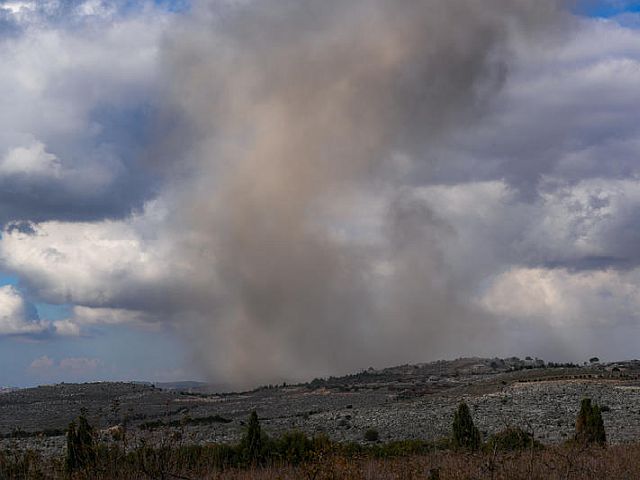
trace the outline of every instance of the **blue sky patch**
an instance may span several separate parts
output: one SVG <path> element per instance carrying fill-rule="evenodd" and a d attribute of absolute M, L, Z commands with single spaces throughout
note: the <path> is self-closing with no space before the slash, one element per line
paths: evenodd
<path fill-rule="evenodd" d="M 581 14 L 593 17 L 608 18 L 627 13 L 640 13 L 640 1 L 636 0 L 583 0 L 578 2 L 577 11 Z"/>

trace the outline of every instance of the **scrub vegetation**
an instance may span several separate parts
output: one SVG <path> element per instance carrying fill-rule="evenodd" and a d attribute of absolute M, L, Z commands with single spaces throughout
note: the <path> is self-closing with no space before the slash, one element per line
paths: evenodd
<path fill-rule="evenodd" d="M 273 439 L 265 432 L 255 411 L 249 416 L 242 439 L 235 445 L 222 444 L 192 445 L 185 442 L 179 431 L 165 426 L 158 443 L 127 446 L 126 429 L 117 431 L 113 442 L 101 442 L 83 413 L 69 425 L 66 434 L 67 447 L 64 457 L 46 457 L 35 452 L 6 449 L 0 453 L 0 478 L 4 480 L 25 479 L 122 479 L 137 478 L 160 479 L 342 479 L 381 479 L 385 478 L 412 479 L 617 479 L 640 477 L 640 444 L 608 446 L 599 407 L 584 398 L 575 422 L 575 436 L 561 445 L 544 446 L 525 427 L 511 426 L 492 434 L 484 441 L 474 422 L 470 409 L 462 402 L 452 414 L 451 436 L 435 442 L 412 440 L 382 443 L 374 434 L 369 434 L 366 443 L 335 442 L 323 435 L 312 437 L 297 431 L 291 431 Z"/>

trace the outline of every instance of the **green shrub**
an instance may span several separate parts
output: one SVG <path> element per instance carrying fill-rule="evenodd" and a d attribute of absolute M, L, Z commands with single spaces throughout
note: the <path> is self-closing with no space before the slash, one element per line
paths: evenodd
<path fill-rule="evenodd" d="M 135 470 L 144 473 L 146 477 L 161 479 L 169 478 L 172 470 L 177 470 L 176 459 L 176 451 L 167 445 L 156 448 L 147 445 L 143 445 L 136 449 L 131 457 Z"/>
<path fill-rule="evenodd" d="M 189 425 L 206 425 L 218 423 L 231 423 L 232 421 L 217 414 L 210 416 L 193 418 L 188 416 L 181 418 L 183 419 L 169 421 L 165 422 L 161 420 L 154 420 L 142 423 L 138 426 L 142 430 L 153 430 L 168 427 L 181 427 Z"/>
<path fill-rule="evenodd" d="M 298 431 L 288 432 L 272 443 L 273 452 L 278 458 L 285 461 L 286 463 L 296 465 L 311 458 L 311 454 L 314 449 L 314 442 L 303 433 Z"/>
<path fill-rule="evenodd" d="M 519 427 L 507 427 L 506 429 L 491 436 L 487 443 L 487 448 L 490 452 L 494 450 L 501 451 L 515 451 L 533 448 L 537 449 L 542 448 L 542 444 L 534 439 L 532 434 L 523 430 Z"/>
<path fill-rule="evenodd" d="M 364 440 L 370 442 L 375 442 L 379 440 L 379 434 L 378 430 L 371 428 L 367 430 L 366 430 L 364 434 Z"/>
<path fill-rule="evenodd" d="M 326 453 L 332 450 L 333 446 L 333 442 L 330 439 L 326 434 L 320 434 L 315 436 L 311 439 L 312 445 L 312 449 L 314 453 Z"/>
<path fill-rule="evenodd" d="M 208 457 L 212 460 L 214 466 L 219 469 L 223 469 L 235 466 L 240 463 L 240 454 L 238 448 L 230 445 L 222 444 L 210 446 L 207 450 Z"/>
<path fill-rule="evenodd" d="M 0 451 L 0 479 L 5 480 L 42 479 L 54 474 L 57 470 L 51 469 L 52 465 L 48 464 L 41 455 L 31 450 L 24 451 Z"/>
<path fill-rule="evenodd" d="M 379 444 L 371 446 L 369 451 L 374 458 L 389 458 L 406 457 L 426 454 L 435 450 L 435 446 L 429 442 L 421 440 L 403 440 Z"/>

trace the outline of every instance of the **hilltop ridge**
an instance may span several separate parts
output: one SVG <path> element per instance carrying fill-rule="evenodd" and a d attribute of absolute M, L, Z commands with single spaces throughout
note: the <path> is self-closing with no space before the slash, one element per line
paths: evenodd
<path fill-rule="evenodd" d="M 371 368 L 349 375 L 319 379 L 293 385 L 267 385 L 245 392 L 210 393 L 204 384 L 185 383 L 182 390 L 141 383 L 107 382 L 50 385 L 8 392 L 0 396 L 0 433 L 6 441 L 18 441 L 56 453 L 63 447 L 64 428 L 84 408 L 92 424 L 101 430 L 126 422 L 132 435 L 139 439 L 167 429 L 184 428 L 195 443 L 236 442 L 242 433 L 245 421 L 251 411 L 257 410 L 266 431 L 276 434 L 295 429 L 311 434 L 325 433 L 337 441 L 361 441 L 366 430 L 373 427 L 380 432 L 381 440 L 418 439 L 436 439 L 449 434 L 451 416 L 457 404 L 463 400 L 469 404 L 483 435 L 487 436 L 507 425 L 530 425 L 540 439 L 550 443 L 557 443 L 570 436 L 581 397 L 589 397 L 606 407 L 605 421 L 610 440 L 613 444 L 640 437 L 640 413 L 636 407 L 640 400 L 640 361 L 553 365 L 534 358 L 524 359 L 513 357 L 508 359 L 488 358 L 465 358 L 376 369 Z M 46 437 L 38 446 L 35 439 Z"/>

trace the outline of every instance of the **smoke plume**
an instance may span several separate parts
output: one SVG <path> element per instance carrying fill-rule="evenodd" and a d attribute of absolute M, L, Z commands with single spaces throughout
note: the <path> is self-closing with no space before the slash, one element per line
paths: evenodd
<path fill-rule="evenodd" d="M 473 305 L 471 280 L 452 267 L 446 246 L 458 240 L 458 233 L 420 193 L 420 188 L 445 159 L 438 156 L 436 148 L 460 128 L 473 128 L 508 76 L 513 42 L 534 42 L 562 17 L 556 0 L 262 0 L 239 2 L 202 2 L 166 39 L 163 52 L 165 94 L 174 112 L 180 113 L 180 132 L 157 141 L 164 160 L 163 167 L 173 171 L 171 193 L 179 205 L 172 220 L 174 230 L 191 232 L 179 255 L 195 267 L 186 324 L 200 360 L 212 377 L 245 384 L 309 377 L 385 363 L 427 360 L 443 355 L 479 353 L 476 342 L 486 347 L 499 323 Z"/>

